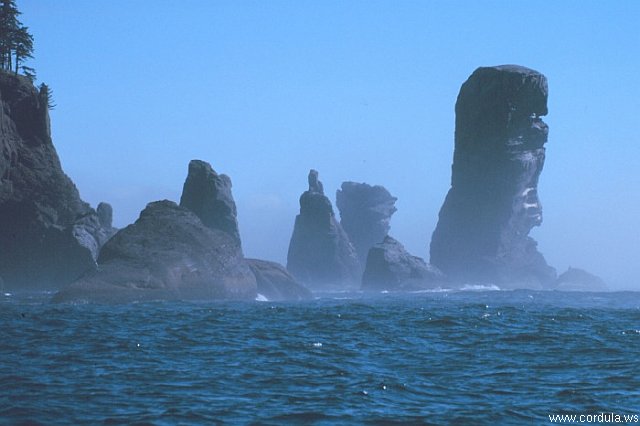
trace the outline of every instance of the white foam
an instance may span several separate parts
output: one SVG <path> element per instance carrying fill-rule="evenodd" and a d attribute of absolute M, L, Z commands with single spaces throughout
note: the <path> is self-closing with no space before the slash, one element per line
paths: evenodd
<path fill-rule="evenodd" d="M 498 291 L 501 289 L 497 286 L 492 284 L 488 285 L 472 284 L 467 284 L 469 285 L 465 285 L 460 289 L 463 291 Z"/>
<path fill-rule="evenodd" d="M 269 300 L 263 295 L 258 293 L 256 299 L 255 297 L 255 301 L 264 302 L 268 302 Z"/>

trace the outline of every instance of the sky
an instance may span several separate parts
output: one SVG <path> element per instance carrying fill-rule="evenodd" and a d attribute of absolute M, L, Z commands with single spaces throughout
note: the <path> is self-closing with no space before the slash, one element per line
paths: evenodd
<path fill-rule="evenodd" d="M 37 70 L 38 81 L 50 85 L 57 106 L 51 113 L 53 139 L 65 172 L 74 180 L 83 199 L 94 206 L 105 200 L 114 207 L 114 224 L 121 228 L 133 222 L 148 202 L 166 198 L 178 202 L 190 159 L 201 159 L 231 177 L 245 255 L 284 263 L 301 193 L 307 189 L 307 171 L 317 168 L 326 193 L 335 204 L 335 192 L 344 180 L 384 185 L 398 199 L 390 233 L 413 254 L 427 259 L 430 237 L 449 186 L 454 138 L 454 105 L 460 86 L 477 67 L 516 63 L 542 72 L 549 80 L 549 114 L 544 119 L 550 127 L 547 158 L 538 191 L 543 205 L 544 223 L 530 233 L 549 263 L 562 273 L 568 266 L 581 267 L 604 278 L 615 289 L 640 289 L 640 138 L 637 127 L 640 108 L 640 1 L 371 1 L 75 0 L 17 0 L 22 20 L 35 37 L 35 58 L 28 63 Z"/>

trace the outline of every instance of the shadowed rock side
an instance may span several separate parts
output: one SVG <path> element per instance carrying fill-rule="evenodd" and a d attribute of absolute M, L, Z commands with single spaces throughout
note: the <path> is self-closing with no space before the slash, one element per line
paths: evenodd
<path fill-rule="evenodd" d="M 296 218 L 288 252 L 287 268 L 299 281 L 313 289 L 331 289 L 353 287 L 357 287 L 360 279 L 360 267 L 355 250 L 351 244 L 345 232 L 335 218 L 333 209 L 330 201 L 324 194 L 322 184 L 318 179 L 318 172 L 312 169 L 309 174 L 309 190 L 303 193 L 300 198 L 300 213 Z"/>
<path fill-rule="evenodd" d="M 477 69 L 462 86 L 456 104 L 455 147 L 451 186 L 439 215 L 439 221 L 433 235 L 431 245 L 431 263 L 456 282 L 490 283 L 509 288 L 548 288 L 554 284 L 556 273 L 537 250 L 537 243 L 527 235 L 533 227 L 542 223 L 542 210 L 537 191 L 538 180 L 544 164 L 548 127 L 539 117 L 547 114 L 547 79 L 537 71 L 518 66 L 508 65 Z"/>
<path fill-rule="evenodd" d="M 362 289 L 370 291 L 410 291 L 442 287 L 445 282 L 443 274 L 436 268 L 428 264 L 422 259 L 407 252 L 403 245 L 388 235 L 384 241 L 373 246 L 369 252 L 362 280 Z"/>
<path fill-rule="evenodd" d="M 121 230 L 102 248 L 98 261 L 99 267 L 97 272 L 87 275 L 59 292 L 54 298 L 54 302 L 83 301 L 110 303 L 123 303 L 135 301 L 162 300 L 192 300 L 255 299 L 257 292 L 256 280 L 243 257 L 239 245 L 228 233 L 206 227 L 194 213 L 169 201 L 165 200 L 148 204 L 136 222 Z"/>
<path fill-rule="evenodd" d="M 556 281 L 556 289 L 564 291 L 607 291 L 608 287 L 603 279 L 582 269 L 569 267 L 568 270 L 561 274 Z"/>
<path fill-rule="evenodd" d="M 205 226 L 226 232 L 240 245 L 240 239 L 237 220 L 237 209 L 231 192 L 232 184 L 230 178 L 223 174 L 217 174 L 208 163 L 200 160 L 192 160 L 189 164 L 188 176 L 184 184 L 180 205 L 192 211 L 201 219 Z"/>
<path fill-rule="evenodd" d="M 365 183 L 344 182 L 336 194 L 336 205 L 339 210 L 341 219 L 340 223 L 355 248 L 361 265 L 365 265 L 370 248 L 376 244 L 382 242 L 389 232 L 391 216 L 396 212 L 395 203 L 398 199 L 392 196 L 383 186 L 372 186 Z"/>
<path fill-rule="evenodd" d="M 312 299 L 312 294 L 308 289 L 298 283 L 292 275 L 280 264 L 273 262 L 255 259 L 246 259 L 251 270 L 256 277 L 257 285 L 257 292 L 265 297 L 270 301 L 296 301 Z"/>
<path fill-rule="evenodd" d="M 76 279 L 84 273 L 96 269 L 95 258 L 100 247 L 111 235 L 109 231 L 102 228 L 96 212 L 86 203 L 82 201 L 74 184 L 64 173 L 51 139 L 47 97 L 46 93 L 40 92 L 24 77 L 0 71 L 0 274 L 4 279 L 6 289 L 56 289 Z"/>

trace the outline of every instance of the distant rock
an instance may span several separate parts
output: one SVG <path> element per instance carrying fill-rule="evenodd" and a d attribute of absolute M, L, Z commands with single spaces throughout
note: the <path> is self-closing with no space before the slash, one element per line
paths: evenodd
<path fill-rule="evenodd" d="M 569 267 L 568 270 L 561 274 L 556 281 L 556 290 L 567 291 L 608 291 L 608 287 L 603 279 L 582 269 Z"/>
<path fill-rule="evenodd" d="M 207 227 L 227 232 L 240 245 L 240 237 L 238 227 L 236 205 L 231 192 L 232 184 L 230 178 L 223 174 L 218 174 L 214 171 L 209 163 L 199 160 L 192 160 L 189 164 L 188 176 L 184 184 L 180 205 L 195 213 Z"/>
<path fill-rule="evenodd" d="M 148 204 L 136 222 L 121 230 L 102 248 L 98 260 L 99 270 L 78 280 L 55 295 L 54 302 L 83 301 L 107 303 L 120 303 L 155 300 L 185 300 L 256 299 L 257 287 L 254 275 L 245 261 L 238 243 L 229 233 L 207 227 L 194 213 L 169 201 L 165 200 Z"/>
<path fill-rule="evenodd" d="M 374 186 L 364 183 L 344 182 L 336 194 L 336 204 L 339 210 L 341 219 L 340 223 L 347 234 L 357 253 L 361 265 L 365 265 L 370 248 L 376 244 L 382 242 L 389 232 L 391 216 L 396 212 L 395 203 L 398 199 L 392 196 L 383 186 Z"/>
<path fill-rule="evenodd" d="M 318 171 L 311 170 L 308 177 L 309 189 L 300 196 L 300 213 L 296 218 L 294 228 L 289 247 L 287 263 L 287 268 L 299 281 L 313 289 L 328 289 L 351 288 L 357 287 L 360 277 L 361 268 L 355 250 L 341 226 L 336 220 L 331 202 L 324 194 L 322 183 L 318 179 Z"/>
<path fill-rule="evenodd" d="M 0 70 L 0 219 L 0 273 L 4 277 L 6 289 L 57 289 L 96 268 L 95 258 L 100 247 L 108 238 L 109 232 L 101 227 L 96 211 L 82 201 L 74 184 L 64 173 L 51 139 L 47 94 L 37 90 L 27 78 Z"/>
<path fill-rule="evenodd" d="M 507 65 L 478 68 L 462 86 L 456 104 L 455 147 L 451 186 L 440 212 L 438 224 L 433 234 L 431 245 L 431 262 L 454 281 L 495 284 L 503 288 L 552 288 L 556 278 L 556 271 L 547 264 L 542 254 L 537 249 L 537 244 L 528 234 L 532 228 L 542 223 L 542 209 L 538 195 L 538 180 L 544 164 L 548 127 L 539 116 L 547 115 L 547 78 L 539 72 L 519 66 Z"/>
<path fill-rule="evenodd" d="M 307 288 L 298 283 L 292 275 L 281 265 L 277 263 L 263 260 L 253 259 L 247 259 L 248 264 L 256 278 L 258 294 L 262 295 L 270 301 L 295 301 L 308 300 L 312 299 L 312 294 Z"/>
<path fill-rule="evenodd" d="M 445 277 L 438 269 L 428 264 L 422 259 L 407 252 L 403 245 L 388 235 L 384 241 L 373 246 L 369 252 L 362 280 L 362 289 L 370 291 L 410 291 L 437 288 L 445 284 Z"/>

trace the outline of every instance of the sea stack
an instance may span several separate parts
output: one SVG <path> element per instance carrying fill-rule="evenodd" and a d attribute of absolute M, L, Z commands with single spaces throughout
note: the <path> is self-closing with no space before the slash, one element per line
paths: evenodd
<path fill-rule="evenodd" d="M 56 289 L 95 269 L 99 249 L 112 235 L 112 230 L 103 228 L 96 211 L 81 199 L 76 187 L 63 171 L 51 138 L 47 87 L 43 85 L 38 91 L 26 77 L 0 70 L 0 273 L 3 277 L 5 290 Z"/>
<path fill-rule="evenodd" d="M 358 288 L 361 270 L 355 250 L 343 229 L 336 219 L 331 202 L 324 194 L 323 185 L 318 179 L 318 172 L 312 169 L 308 176 L 309 189 L 300 196 L 300 213 L 296 218 L 294 228 L 289 247 L 287 263 L 287 268 L 299 281 L 315 290 L 329 290 L 349 288 Z"/>
<path fill-rule="evenodd" d="M 193 160 L 189 162 L 188 175 L 183 187 L 180 205 L 194 212 L 201 220 L 205 226 L 228 233 L 239 245 L 241 244 L 237 220 L 237 211 L 235 202 L 232 195 L 232 185 L 231 180 L 227 175 L 216 173 L 208 162 L 200 160 Z"/>
<path fill-rule="evenodd" d="M 439 215 L 439 220 L 431 241 L 431 262 L 455 282 L 496 284 L 505 288 L 550 288 L 556 279 L 556 271 L 548 266 L 535 241 L 528 235 L 531 229 L 542 223 L 542 209 L 538 196 L 538 180 L 544 164 L 548 127 L 540 117 L 547 115 L 547 78 L 538 71 L 515 65 L 478 68 L 462 86 L 456 104 L 455 149 L 452 170 L 451 186 Z"/>
<path fill-rule="evenodd" d="M 340 213 L 340 223 L 347 234 L 357 253 L 360 264 L 365 266 L 369 251 L 374 245 L 382 242 L 389 232 L 391 216 L 396 212 L 395 203 L 398 199 L 392 196 L 385 187 L 377 185 L 373 186 L 365 183 L 343 182 L 336 194 L 336 205 Z"/>

